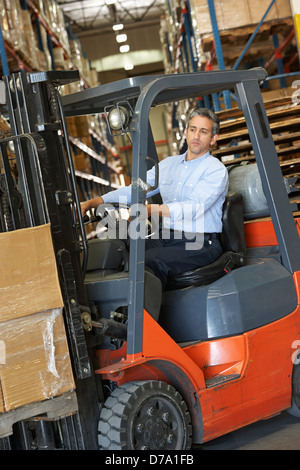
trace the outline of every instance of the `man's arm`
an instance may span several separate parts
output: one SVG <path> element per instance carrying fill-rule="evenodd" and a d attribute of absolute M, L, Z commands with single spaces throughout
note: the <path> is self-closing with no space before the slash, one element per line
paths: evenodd
<path fill-rule="evenodd" d="M 95 208 L 101 204 L 112 202 L 116 202 L 120 201 L 130 204 L 131 189 L 131 185 L 125 186 L 116 190 L 111 191 L 103 196 L 103 199 L 101 196 L 81 203 L 81 211 L 82 217 L 90 210 Z M 153 186 L 155 181 L 155 166 L 151 169 L 147 171 L 147 183 Z M 157 189 L 149 193 L 148 196 L 149 197 L 158 193 L 160 188 Z M 165 207 L 166 206 L 153 205 L 158 206 L 154 209 L 157 216 L 159 207 Z M 164 215 L 162 216 L 168 217 L 166 210 L 164 208 Z"/>
<path fill-rule="evenodd" d="M 147 204 L 146 209 L 147 207 L 147 213 L 148 217 L 153 216 L 158 216 L 170 218 L 170 211 L 168 205 L 162 204 L 163 205 L 157 204 Z"/>
<path fill-rule="evenodd" d="M 105 203 L 104 202 L 102 198 L 103 197 L 96 197 L 98 198 L 91 199 L 81 203 L 81 213 L 82 217 L 84 217 L 87 211 L 88 211 L 95 208 L 101 204 Z"/>

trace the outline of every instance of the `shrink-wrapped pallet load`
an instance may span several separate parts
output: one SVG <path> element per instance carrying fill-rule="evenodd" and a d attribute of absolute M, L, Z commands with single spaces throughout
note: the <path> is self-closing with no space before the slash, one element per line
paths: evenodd
<path fill-rule="evenodd" d="M 4 413 L 32 403 L 41 401 L 61 395 L 74 389 L 74 382 L 62 312 L 63 304 L 52 243 L 50 225 L 45 225 L 17 230 L 0 234 L 1 249 L 0 254 L 0 293 L 1 297 L 0 314 L 0 411 Z"/>

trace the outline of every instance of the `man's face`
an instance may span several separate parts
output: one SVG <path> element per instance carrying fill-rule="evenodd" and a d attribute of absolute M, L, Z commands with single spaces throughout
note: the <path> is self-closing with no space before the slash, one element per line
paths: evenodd
<path fill-rule="evenodd" d="M 188 159 L 192 159 L 197 158 L 205 154 L 209 149 L 209 147 L 215 143 L 219 135 L 214 135 L 212 138 L 212 133 L 213 121 L 207 117 L 199 116 L 195 116 L 190 120 L 189 126 L 186 130 L 186 139 L 188 147 Z"/>

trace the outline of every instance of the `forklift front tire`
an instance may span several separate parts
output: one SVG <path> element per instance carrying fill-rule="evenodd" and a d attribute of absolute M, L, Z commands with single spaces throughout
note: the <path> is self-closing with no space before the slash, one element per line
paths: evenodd
<path fill-rule="evenodd" d="M 142 381 L 126 383 L 114 390 L 104 404 L 100 414 L 98 443 L 101 450 L 179 450 L 190 449 L 192 440 L 192 431 L 190 414 L 182 397 L 171 385 L 161 381 Z"/>

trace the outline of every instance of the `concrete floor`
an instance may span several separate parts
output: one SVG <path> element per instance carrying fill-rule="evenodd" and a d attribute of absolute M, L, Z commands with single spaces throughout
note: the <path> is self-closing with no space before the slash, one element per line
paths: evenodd
<path fill-rule="evenodd" d="M 280 414 L 267 420 L 260 421 L 252 424 L 202 445 L 199 446 L 199 450 L 286 450 L 300 450 L 300 419 L 292 416 L 285 411 Z"/>

